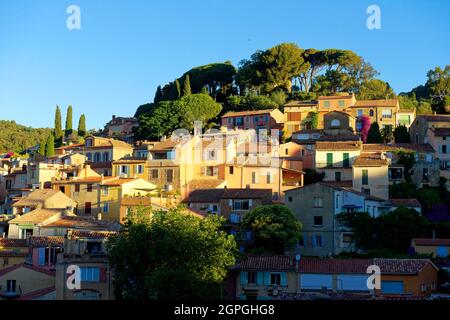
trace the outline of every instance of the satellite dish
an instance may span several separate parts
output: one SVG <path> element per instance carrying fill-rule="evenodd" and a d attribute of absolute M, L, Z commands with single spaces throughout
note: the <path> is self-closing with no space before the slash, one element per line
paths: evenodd
<path fill-rule="evenodd" d="M 299 255 L 298 253 L 295 257 L 295 259 L 298 263 L 300 261 L 301 257 L 300 253 Z"/>

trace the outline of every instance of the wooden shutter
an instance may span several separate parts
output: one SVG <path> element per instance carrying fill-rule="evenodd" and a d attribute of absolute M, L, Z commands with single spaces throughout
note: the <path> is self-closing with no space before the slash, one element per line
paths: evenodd
<path fill-rule="evenodd" d="M 45 265 L 45 254 L 46 248 L 38 248 L 38 262 L 40 266 Z"/>

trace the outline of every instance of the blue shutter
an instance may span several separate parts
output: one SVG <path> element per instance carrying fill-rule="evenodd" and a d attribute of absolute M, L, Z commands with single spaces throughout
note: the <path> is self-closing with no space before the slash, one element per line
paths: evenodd
<path fill-rule="evenodd" d="M 287 276 L 286 272 L 282 272 L 281 275 L 281 286 L 287 286 Z"/>
<path fill-rule="evenodd" d="M 263 285 L 264 281 L 264 272 L 257 272 L 257 285 Z"/>
<path fill-rule="evenodd" d="M 247 231 L 246 234 L 246 240 L 251 240 L 252 238 L 252 231 Z"/>
<path fill-rule="evenodd" d="M 239 298 L 239 300 L 246 300 L 246 295 L 240 295 Z"/>
<path fill-rule="evenodd" d="M 38 251 L 38 261 L 40 262 L 38 262 L 40 266 L 45 265 L 45 248 L 39 248 Z"/>
<path fill-rule="evenodd" d="M 248 273 L 243 271 L 241 271 L 240 276 L 240 284 L 242 285 L 246 285 L 248 282 Z"/>
<path fill-rule="evenodd" d="M 264 272 L 264 285 L 270 285 L 270 272 Z"/>

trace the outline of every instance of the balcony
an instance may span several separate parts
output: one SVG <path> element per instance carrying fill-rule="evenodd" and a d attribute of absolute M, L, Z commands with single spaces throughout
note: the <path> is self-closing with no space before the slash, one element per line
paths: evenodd
<path fill-rule="evenodd" d="M 20 297 L 22 294 L 22 290 L 20 286 L 17 287 L 19 288 L 12 288 L 15 290 L 3 290 L 3 289 L 0 285 L 0 297 L 7 299 L 14 299 Z"/>

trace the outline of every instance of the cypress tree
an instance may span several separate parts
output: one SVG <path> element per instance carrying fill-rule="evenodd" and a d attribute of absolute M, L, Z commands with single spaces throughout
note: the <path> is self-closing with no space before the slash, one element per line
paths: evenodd
<path fill-rule="evenodd" d="M 47 141 L 45 147 L 45 155 L 46 157 L 50 157 L 54 155 L 55 153 L 55 142 L 54 138 L 52 134 L 50 134 L 47 139 Z"/>
<path fill-rule="evenodd" d="M 383 143 L 383 139 L 380 132 L 379 126 L 377 122 L 373 122 L 370 127 L 367 137 L 366 143 Z"/>
<path fill-rule="evenodd" d="M 58 147 L 62 146 L 63 140 L 63 136 L 61 120 L 61 111 L 59 107 L 60 106 L 57 106 L 55 114 L 55 120 L 54 137 L 55 145 Z"/>
<path fill-rule="evenodd" d="M 207 86 L 204 86 L 202 89 L 202 94 L 206 94 L 209 95 L 209 92 Z"/>
<path fill-rule="evenodd" d="M 86 119 L 84 114 L 82 114 L 79 119 L 78 128 L 78 135 L 79 137 L 83 137 L 86 136 Z"/>
<path fill-rule="evenodd" d="M 65 132 L 65 137 L 69 137 L 72 133 L 73 132 L 72 127 L 73 121 L 72 116 L 73 118 L 73 112 L 72 107 L 73 106 L 69 105 L 67 111 L 66 119 Z"/>
<path fill-rule="evenodd" d="M 48 138 L 46 139 L 42 139 L 42 140 L 39 145 L 38 153 L 43 156 L 45 156 L 46 144 Z"/>
<path fill-rule="evenodd" d="M 191 91 L 190 78 L 189 74 L 187 74 L 184 81 L 183 90 L 183 96 L 186 96 L 191 94 L 192 93 Z"/>
<path fill-rule="evenodd" d="M 160 101 L 162 101 L 163 94 L 162 91 L 161 86 L 158 86 L 156 91 L 154 99 L 154 103 L 156 103 Z"/>
<path fill-rule="evenodd" d="M 181 87 L 178 79 L 176 80 L 175 80 L 176 96 L 178 100 L 181 96 Z"/>

